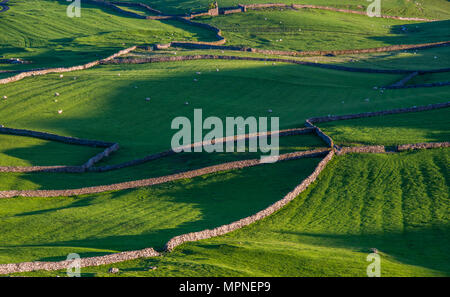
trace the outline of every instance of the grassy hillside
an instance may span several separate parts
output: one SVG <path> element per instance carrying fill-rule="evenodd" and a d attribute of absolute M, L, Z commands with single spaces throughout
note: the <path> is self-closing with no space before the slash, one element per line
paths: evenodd
<path fill-rule="evenodd" d="M 223 153 L 192 152 L 190 153 L 182 153 L 159 159 L 139 165 L 117 170 L 101 173 L 53 173 L 38 172 L 26 173 L 0 173 L 0 190 L 19 189 L 56 189 L 77 188 L 82 187 L 108 184 L 162 176 L 205 167 L 239 160 L 252 159 L 259 159 L 261 155 L 267 155 L 260 152 L 251 153 L 247 152 Z M 37 152 L 42 155 L 39 159 L 42 165 L 49 165 L 55 164 L 54 161 L 48 161 L 53 156 L 49 153 L 54 152 L 56 156 L 66 153 L 65 158 L 75 165 L 80 165 L 85 162 L 88 158 L 83 159 L 83 155 L 70 147 L 56 151 L 49 150 L 45 150 L 45 147 L 39 147 L 27 146 L 27 142 L 20 143 L 20 148 L 11 149 L 6 151 L 4 157 L 0 160 L 9 161 L 18 159 L 23 163 L 28 165 L 33 160 L 39 157 L 30 155 L 30 153 Z M 307 150 L 326 146 L 317 136 L 311 134 L 298 136 L 282 137 L 279 141 L 280 145 L 279 152 L 281 154 L 289 152 Z M 1 165 L 7 166 L 12 164 L 5 163 Z M 74 160 L 79 160 L 80 162 L 74 164 Z"/>
<path fill-rule="evenodd" d="M 377 144 L 384 145 L 393 145 L 424 142 L 437 142 L 450 141 L 450 108 L 422 112 L 400 114 L 358 119 L 329 122 L 319 124 L 320 128 L 331 137 L 332 137 L 336 144 L 345 146 L 364 145 L 373 145 Z"/>
<path fill-rule="evenodd" d="M 19 65 L 0 64 L 0 70 L 25 69 L 35 68 L 68 66 L 82 64 L 106 57 L 119 50 L 133 45 L 164 42 L 172 40 L 216 40 L 215 35 L 207 30 L 190 26 L 180 22 L 172 21 L 156 21 L 136 19 L 119 15 L 114 11 L 95 5 L 82 4 L 82 18 L 70 18 L 66 16 L 67 2 L 50 0 L 29 0 L 25 1 L 11 0 L 8 4 L 12 8 L 5 13 L 0 14 L 0 58 L 20 58 L 31 63 Z"/>
<path fill-rule="evenodd" d="M 1 102 L 0 117 L 4 126 L 52 132 L 58 134 L 121 143 L 122 149 L 110 158 L 113 163 L 125 161 L 168 149 L 174 130 L 170 129 L 171 120 L 179 115 L 193 118 L 193 108 L 203 108 L 203 118 L 212 115 L 222 118 L 229 116 L 279 116 L 281 128 L 303 127 L 305 118 L 322 115 L 350 113 L 443 102 L 448 99 L 448 87 L 432 89 L 394 90 L 381 93 L 372 87 L 389 84 L 400 79 L 402 75 L 385 75 L 334 71 L 304 66 L 258 62 L 228 61 L 217 60 L 133 65 L 103 66 L 94 69 L 66 74 L 62 79 L 55 74 L 31 78 L 3 86 L 0 95 L 7 95 L 8 99 Z M 61 93 L 58 102 L 54 102 L 54 91 Z M 146 97 L 151 97 L 151 101 L 145 101 Z M 63 114 L 58 114 L 57 110 L 63 110 Z"/>
<path fill-rule="evenodd" d="M 447 165 L 450 157 L 448 149 L 387 155 L 352 155 L 340 156 L 330 163 L 314 185 L 277 213 L 261 221 L 227 235 L 184 245 L 160 258 L 152 258 L 105 266 L 81 269 L 85 276 L 111 276 L 107 273 L 108 267 L 120 267 L 119 276 L 366 276 L 367 256 L 372 248 L 377 248 L 381 256 L 381 276 L 450 276 L 450 260 L 446 248 L 449 244 L 449 232 L 448 189 L 449 177 Z M 63 275 L 63 272 L 36 272 L 27 275 Z M 148 271 L 148 266 L 157 266 L 158 270 Z"/>
<path fill-rule="evenodd" d="M 131 190 L 67 198 L 40 198 L 0 199 L 0 247 L 0 263 L 36 260 L 62 259 L 70 252 L 76 252 L 85 256 L 152 247 L 160 249 L 171 237 L 193 231 L 197 231 L 222 225 L 250 215 L 268 206 L 283 197 L 312 172 L 320 159 L 313 158 L 278 163 L 208 175 L 135 190 Z"/>
<path fill-rule="evenodd" d="M 448 19 L 450 16 L 450 4 L 445 0 L 421 0 L 417 1 L 401 0 L 382 0 L 382 14 L 433 18 Z M 234 6 L 241 4 L 268 3 L 284 3 L 288 5 L 293 3 L 298 4 L 309 4 L 327 6 L 364 11 L 370 3 L 363 0 L 279 0 L 275 1 L 261 0 L 218 0 L 219 7 Z M 186 13 L 186 12 L 206 9 L 209 3 L 214 2 L 209 0 L 199 0 L 195 1 L 181 0 L 119 0 L 126 2 L 130 1 L 135 2 L 147 3 L 153 7 L 168 13 Z"/>
<path fill-rule="evenodd" d="M 260 11 L 249 11 L 245 13 L 206 18 L 204 21 L 223 30 L 223 34 L 227 39 L 227 44 L 233 45 L 282 50 L 332 50 L 369 48 L 399 44 L 410 44 L 430 42 L 445 41 L 450 39 L 449 21 L 435 22 L 431 23 L 409 22 L 398 20 L 371 18 L 364 16 L 311 9 L 298 11 L 290 9 L 269 9 Z M 401 30 L 403 25 L 407 31 Z"/>

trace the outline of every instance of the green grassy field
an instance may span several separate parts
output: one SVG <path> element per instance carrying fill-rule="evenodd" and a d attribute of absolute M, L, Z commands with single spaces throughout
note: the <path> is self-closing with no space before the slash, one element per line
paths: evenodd
<path fill-rule="evenodd" d="M 247 57 L 280 58 L 326 64 L 333 64 L 356 68 L 384 69 L 393 70 L 391 69 L 414 70 L 427 70 L 442 69 L 450 64 L 450 47 L 446 46 L 416 50 L 358 54 L 351 54 L 334 56 L 281 56 L 241 51 L 221 50 L 208 50 L 207 54 Z M 190 55 L 198 55 L 205 54 L 205 50 L 194 50 L 177 48 L 173 49 L 154 51 L 147 51 L 138 49 L 125 56 L 131 58 L 171 56 Z M 443 73 L 438 75 L 444 76 L 447 74 Z"/>
<path fill-rule="evenodd" d="M 0 247 L 0 263 L 16 262 L 20 261 L 62 259 L 70 251 L 79 253 L 84 256 L 144 248 L 149 246 L 160 249 L 171 237 L 193 231 L 216 227 L 250 215 L 266 207 L 280 199 L 311 173 L 320 159 L 312 158 L 277 163 L 207 175 L 191 179 L 173 182 L 147 188 L 67 198 L 48 198 L 0 199 Z"/>
<path fill-rule="evenodd" d="M 112 165 L 170 149 L 172 135 L 171 122 L 178 115 L 192 119 L 194 109 L 202 108 L 204 117 L 279 117 L 280 129 L 303 127 L 306 118 L 383 110 L 445 102 L 449 100 L 450 87 L 385 90 L 378 88 L 399 81 L 405 75 L 348 72 L 292 64 L 255 61 L 201 60 L 193 61 L 129 65 L 103 65 L 82 71 L 31 77 L 0 87 L 0 125 L 53 133 L 61 135 L 119 143 L 120 149 L 97 165 Z M 450 276 L 449 239 L 449 148 L 393 154 L 352 154 L 335 157 L 314 184 L 284 208 L 263 220 L 224 236 L 185 244 L 160 257 L 81 269 L 84 276 L 109 276 L 108 267 L 120 267 L 119 276 L 366 276 L 366 257 L 372 247 L 380 251 L 383 276 Z M 88 256 L 152 247 L 161 250 L 169 237 L 219 226 L 253 214 L 283 197 L 311 173 L 321 159 L 307 158 L 217 173 L 143 188 L 72 197 L 0 199 L 0 263 L 61 260 L 73 252 Z M 0 14 L 0 58 L 21 58 L 32 63 L 22 65 L 0 64 L 0 77 L 11 75 L 1 71 L 76 65 L 100 59 L 128 46 L 175 41 L 214 41 L 217 37 L 210 31 L 179 22 L 142 20 L 121 15 L 111 10 L 82 3 L 82 18 L 66 17 L 66 0 L 10 0 L 10 11 Z M 437 18 L 443 21 L 428 23 L 382 19 L 318 10 L 266 10 L 199 20 L 222 28 L 229 44 L 281 50 L 319 50 L 364 48 L 405 43 L 419 43 L 449 40 L 449 2 L 442 0 L 383 0 L 383 14 Z M 171 174 L 226 162 L 260 157 L 260 153 L 183 153 L 120 170 L 101 173 L 66 174 L 46 173 L 0 173 L 0 190 L 65 189 L 123 182 Z M 326 123 L 318 125 L 340 145 L 395 144 L 430 141 L 449 141 L 449 109 Z M 101 150 L 24 137 L 0 135 L 0 166 L 61 165 L 80 165 Z M 449 46 L 431 49 L 329 57 L 294 57 L 299 60 L 380 69 L 433 69 L 449 67 Z M 204 8 L 212 1 L 132 0 L 148 4 L 167 13 L 182 13 Z M 307 150 L 326 146 L 315 134 L 280 138 L 280 153 Z M 170 49 L 152 52 L 137 50 L 129 55 L 157 56 L 162 55 L 215 54 L 261 57 L 273 56 L 244 52 Z M 297 0 L 280 2 L 315 4 L 362 10 L 368 5 L 367 1 Z M 447 72 L 416 77 L 408 83 L 422 83 L 448 80 Z M 65 271 L 26 273 L 33 276 L 64 275 Z M 220 7 L 238 4 L 235 0 L 218 1 Z M 242 0 L 243 4 L 268 2 L 264 0 Z M 127 7 L 129 11 L 144 13 L 142 9 Z M 158 266 L 157 270 L 147 271 L 150 266 Z"/>
<path fill-rule="evenodd" d="M 337 121 L 322 123 L 318 124 L 320 128 L 334 140 L 336 144 L 346 146 L 369 145 L 394 145 L 425 142 L 439 142 L 450 141 L 450 109 L 447 108 L 423 112 L 381 116 L 368 118 Z"/>
<path fill-rule="evenodd" d="M 450 39 L 449 21 L 435 22 L 431 23 L 409 22 L 399 20 L 371 18 L 364 16 L 312 9 L 299 11 L 293 10 L 268 9 L 260 11 L 249 11 L 245 13 L 204 18 L 203 21 L 221 29 L 228 45 L 246 46 L 269 49 L 286 50 L 334 50 L 371 48 L 399 44 L 412 44 L 430 42 L 445 41 Z M 407 29 L 404 33 L 402 29 L 403 25 Z"/>
<path fill-rule="evenodd" d="M 0 70 L 21 70 L 35 68 L 71 66 L 86 63 L 106 57 L 122 49 L 139 44 L 163 43 L 173 40 L 198 40 L 211 41 L 216 40 L 215 34 L 205 29 L 191 26 L 181 22 L 173 21 L 157 21 L 137 19 L 120 15 L 114 11 L 100 6 L 84 4 L 82 6 L 82 18 L 70 18 L 66 16 L 67 2 L 50 0 L 29 0 L 25 1 L 11 0 L 8 4 L 11 8 L 8 12 L 0 14 L 0 58 L 21 58 L 30 64 L 0 64 Z"/>
<path fill-rule="evenodd" d="M 220 237 L 182 245 L 173 252 L 158 258 L 145 259 L 104 266 L 81 269 L 84 276 L 112 276 L 106 272 L 109 267 L 119 267 L 119 276 L 332 276 L 366 276 L 367 256 L 372 248 L 377 248 L 381 256 L 381 276 L 450 276 L 449 258 L 446 248 L 449 244 L 448 175 L 449 149 L 413 152 L 390 155 L 349 155 L 338 157 L 328 165 L 314 185 L 277 213 L 263 220 L 242 229 Z M 65 271 L 55 272 L 37 272 L 25 275 L 64 275 Z M 148 271 L 148 266 L 157 266 L 158 270 Z"/>
<path fill-rule="evenodd" d="M 70 145 L 33 138 L 0 134 L 0 166 L 34 166 L 57 165 L 80 165 L 86 162 L 88 159 L 101 152 L 104 149 L 75 145 Z"/>
<path fill-rule="evenodd" d="M 449 11 L 450 7 L 448 1 L 442 0 L 423 0 L 419 1 L 399 0 L 382 0 L 382 14 L 432 18 L 447 19 L 450 17 Z M 219 7 L 236 6 L 240 4 L 271 3 L 284 3 L 288 5 L 293 3 L 298 4 L 309 4 L 327 6 L 364 11 L 370 3 L 362 0 L 279 0 L 275 1 L 261 0 L 218 0 Z M 185 13 L 191 11 L 203 10 L 207 8 L 208 4 L 215 1 L 205 0 L 192 1 L 184 0 L 119 0 L 126 2 L 138 2 L 145 3 L 166 13 Z"/>

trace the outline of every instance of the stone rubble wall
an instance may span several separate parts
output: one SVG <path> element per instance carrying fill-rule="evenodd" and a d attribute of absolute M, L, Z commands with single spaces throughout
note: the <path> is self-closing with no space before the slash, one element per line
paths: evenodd
<path fill-rule="evenodd" d="M 155 257 L 160 256 L 160 254 L 152 248 L 148 248 L 140 250 L 121 252 L 102 256 L 81 258 L 80 261 L 80 268 L 84 267 L 97 266 L 116 263 L 140 258 Z M 6 274 L 22 272 L 27 272 L 39 270 L 45 270 L 49 271 L 54 270 L 61 270 L 66 269 L 75 261 L 71 260 L 63 260 L 65 261 L 49 262 L 42 262 L 38 261 L 7 264 L 0 264 L 0 274 Z"/>
<path fill-rule="evenodd" d="M 430 143 L 426 143 L 406 144 L 397 146 L 397 151 L 404 151 L 411 150 L 424 149 L 443 148 L 445 148 L 450 147 L 450 142 L 434 142 Z"/>
<path fill-rule="evenodd" d="M 127 54 L 135 50 L 138 47 L 134 46 L 120 51 L 104 59 L 95 61 L 82 65 L 68 67 L 52 68 L 36 70 L 22 72 L 16 75 L 6 78 L 0 80 L 0 84 L 5 84 L 13 82 L 18 81 L 24 78 L 33 76 L 49 74 L 50 73 L 61 73 L 74 71 L 87 69 L 96 66 L 100 64 L 114 59 L 122 55 Z"/>
<path fill-rule="evenodd" d="M 148 155 L 142 158 L 129 161 L 122 163 L 112 165 L 108 165 L 100 167 L 90 167 L 88 171 L 92 171 L 101 172 L 108 171 L 120 169 L 127 167 L 134 166 L 148 162 L 157 159 L 164 157 L 170 156 L 176 154 L 171 148 L 170 150 Z M 271 135 L 273 132 L 268 132 L 264 133 L 260 133 L 240 135 L 232 137 L 226 137 L 219 139 L 213 141 L 213 143 L 221 143 L 225 142 L 236 141 L 239 139 L 249 139 L 263 135 Z M 278 131 L 279 136 L 291 136 L 312 133 L 316 132 L 314 129 L 306 128 L 295 128 L 291 129 L 282 130 Z M 200 142 L 198 143 L 194 143 L 187 146 L 192 148 L 200 145 L 204 145 L 206 143 Z"/>
<path fill-rule="evenodd" d="M 305 190 L 309 185 L 315 181 L 320 173 L 332 158 L 334 154 L 334 151 L 329 151 L 326 156 L 318 165 L 312 174 L 304 180 L 296 188 L 281 199 L 265 209 L 253 215 L 225 225 L 209 230 L 209 229 L 197 232 L 188 233 L 174 237 L 167 242 L 164 248 L 167 251 L 171 251 L 176 247 L 184 243 L 206 239 L 222 235 L 239 229 L 264 218 L 279 210 Z"/>
<path fill-rule="evenodd" d="M 427 83 L 423 84 L 409 85 L 401 85 L 395 86 L 393 85 L 389 86 L 383 88 L 387 89 L 397 89 L 416 88 L 435 87 L 448 86 L 450 85 L 450 81 L 442 81 L 444 82 Z"/>
<path fill-rule="evenodd" d="M 116 191 L 142 187 L 146 187 L 183 179 L 188 179 L 207 174 L 236 169 L 240 169 L 264 164 L 258 159 L 248 159 L 250 160 L 235 161 L 206 167 L 199 169 L 182 172 L 165 176 L 112 184 L 74 189 L 54 190 L 16 190 L 0 191 L 0 198 L 25 197 L 63 197 L 76 196 L 88 194 L 94 194 L 109 191 Z M 279 161 L 289 160 L 308 157 L 318 157 L 328 152 L 328 148 L 323 148 L 309 151 L 302 151 L 291 153 L 283 154 L 279 156 Z"/>
<path fill-rule="evenodd" d="M 372 146 L 367 146 L 349 147 L 345 147 L 341 148 L 335 152 L 338 155 L 343 155 L 349 153 L 386 153 L 386 151 L 385 146 L 381 145 L 376 145 Z"/>
<path fill-rule="evenodd" d="M 356 68 L 337 65 L 316 63 L 301 61 L 292 59 L 274 58 L 248 57 L 204 54 L 200 54 L 198 55 L 186 55 L 158 57 L 134 58 L 123 58 L 110 60 L 100 63 L 103 64 L 136 64 L 147 63 L 170 62 L 178 61 L 199 60 L 217 59 L 224 60 L 238 60 L 253 61 L 272 62 L 289 63 L 323 68 L 328 69 L 353 72 L 372 73 L 399 74 L 409 74 L 415 70 L 387 70 L 364 68 Z M 444 69 L 428 70 L 421 72 L 426 73 L 433 73 L 450 71 L 449 67 Z M 165 45 L 168 49 L 171 45 Z"/>
<path fill-rule="evenodd" d="M 143 3 L 133 2 L 120 2 L 112 1 L 111 4 L 115 5 L 119 5 L 135 7 L 143 8 L 152 13 L 160 15 L 162 15 L 164 14 L 160 11 L 151 7 L 148 5 Z"/>
<path fill-rule="evenodd" d="M 254 215 L 226 225 L 210 230 L 206 230 L 198 232 L 177 236 L 169 240 L 165 246 L 165 250 L 170 251 L 176 246 L 184 242 L 209 238 L 227 233 L 236 230 L 266 217 L 275 212 L 291 201 L 310 185 L 317 177 L 334 155 L 334 151 L 323 151 L 310 154 L 309 157 L 317 157 L 326 154 L 326 156 L 318 165 L 314 171 L 309 177 L 302 181 L 302 183 L 280 200 L 267 208 L 259 212 Z M 80 258 L 80 267 L 98 266 L 126 261 L 141 258 L 156 257 L 161 255 L 152 248 L 147 248 L 141 250 L 116 253 L 103 256 Z M 66 269 L 74 262 L 71 260 L 54 262 L 27 262 L 7 264 L 0 264 L 0 274 L 6 274 L 22 272 L 26 272 L 40 270 L 61 270 Z M 285 160 L 299 157 L 298 153 L 291 153 L 285 155 Z"/>
<path fill-rule="evenodd" d="M 68 144 L 80 145 L 94 147 L 103 147 L 107 148 L 115 144 L 113 143 L 94 140 L 89 140 L 72 137 L 62 136 L 50 133 L 33 131 L 24 129 L 17 129 L 2 127 L 0 127 L 0 134 L 4 134 L 20 136 L 31 137 L 40 139 L 60 142 Z"/>
<path fill-rule="evenodd" d="M 360 11 L 347 9 L 343 9 L 325 6 L 314 5 L 298 4 L 294 4 L 288 5 L 280 3 L 273 3 L 271 4 L 253 4 L 245 5 L 246 9 L 253 9 L 276 8 L 283 8 L 306 9 L 312 9 L 327 10 L 331 11 L 363 15 L 367 15 L 366 11 Z M 438 20 L 432 19 L 421 18 L 411 17 L 406 17 L 396 16 L 382 15 L 381 18 L 392 19 L 411 21 L 425 21 L 427 22 L 436 21 Z"/>
<path fill-rule="evenodd" d="M 416 106 L 408 108 L 403 108 L 374 112 L 370 112 L 354 114 L 345 115 L 337 116 L 334 115 L 322 117 L 314 117 L 307 120 L 311 123 L 320 123 L 333 121 L 354 119 L 371 117 L 395 114 L 414 112 L 426 111 L 435 109 L 446 108 L 450 107 L 450 101 L 448 102 L 435 104 L 431 104 L 424 106 Z"/>
<path fill-rule="evenodd" d="M 414 77 L 420 74 L 416 71 L 409 74 L 403 78 L 399 81 L 385 88 L 393 88 L 402 87 L 410 80 Z"/>
<path fill-rule="evenodd" d="M 64 143 L 72 145 L 76 145 L 105 148 L 105 150 L 93 157 L 89 159 L 86 163 L 81 166 L 67 166 L 63 165 L 57 166 L 19 166 L 15 167 L 11 166 L 0 166 L 0 172 L 46 172 L 81 173 L 86 171 L 96 163 L 105 158 L 115 151 L 119 150 L 119 145 L 116 143 L 112 143 L 94 140 L 79 139 L 79 138 L 63 136 L 44 132 L 40 132 L 22 129 L 17 129 L 2 127 L 0 127 L 0 134 L 14 135 L 21 136 L 30 137 Z"/>

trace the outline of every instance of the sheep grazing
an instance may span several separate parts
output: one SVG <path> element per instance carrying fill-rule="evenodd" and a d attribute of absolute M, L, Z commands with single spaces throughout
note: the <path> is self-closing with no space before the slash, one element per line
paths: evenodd
<path fill-rule="evenodd" d="M 185 105 L 189 105 L 189 101 L 188 103 L 186 100 Z"/>
<path fill-rule="evenodd" d="M 56 91 L 54 95 L 56 96 L 60 96 L 61 95 L 57 92 Z"/>
<path fill-rule="evenodd" d="M 62 78 L 64 77 L 63 74 L 60 74 L 59 77 Z"/>
<path fill-rule="evenodd" d="M 120 76 L 122 74 L 119 73 L 116 75 Z"/>
<path fill-rule="evenodd" d="M 365 101 L 368 102 L 371 100 L 368 98 L 366 98 Z"/>
<path fill-rule="evenodd" d="M 268 112 L 271 113 L 272 113 L 272 109 L 268 109 Z"/>
<path fill-rule="evenodd" d="M 5 99 L 9 98 L 5 95 L 4 97 L 3 95 L 3 99 L 7 100 Z"/>
<path fill-rule="evenodd" d="M 62 114 L 63 112 L 63 110 L 58 110 L 58 114 Z"/>
<path fill-rule="evenodd" d="M 149 101 L 152 99 L 149 97 L 148 97 L 144 100 Z"/>
<path fill-rule="evenodd" d="M 217 67 L 216 72 L 219 72 L 219 69 Z"/>
<path fill-rule="evenodd" d="M 195 79 L 194 78 L 194 82 L 197 82 L 199 80 Z"/>
<path fill-rule="evenodd" d="M 196 72 L 197 75 L 200 75 L 202 73 L 200 72 Z"/>

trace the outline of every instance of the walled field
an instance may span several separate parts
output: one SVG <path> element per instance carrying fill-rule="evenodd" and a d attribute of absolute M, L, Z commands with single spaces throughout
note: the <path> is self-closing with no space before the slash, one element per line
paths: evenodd
<path fill-rule="evenodd" d="M 228 41 L 228 45 L 247 46 L 266 49 L 307 51 L 314 50 L 332 50 L 372 48 L 396 44 L 413 44 L 448 40 L 450 36 L 449 21 L 427 23 L 419 22 L 409 22 L 398 20 L 370 18 L 364 16 L 310 9 L 298 10 L 274 8 L 274 9 L 248 11 L 244 13 L 209 18 L 202 21 L 222 29 L 223 35 Z M 401 27 L 405 27 L 407 31 L 403 31 Z"/>
<path fill-rule="evenodd" d="M 217 226 L 252 214 L 276 201 L 308 175 L 317 164 L 319 159 L 312 158 L 279 163 L 203 176 L 189 180 L 182 180 L 149 188 L 67 198 L 46 198 L 0 199 L 0 215 L 2 222 L 0 229 L 1 236 L 0 263 L 5 263 L 36 260 L 59 260 L 64 258 L 69 250 L 87 256 L 144 248 L 150 246 L 160 249 L 173 236 Z M 264 183 L 259 182 L 264 179 Z"/>
<path fill-rule="evenodd" d="M 366 258 L 369 248 L 377 248 L 381 253 L 383 274 L 391 276 L 446 276 L 450 274 L 449 259 L 446 250 L 448 243 L 448 176 L 449 149 L 433 151 L 405 153 L 398 155 L 350 155 L 339 157 L 326 168 L 316 184 L 279 212 L 264 220 L 225 236 L 183 245 L 172 253 L 159 258 L 131 261 L 120 264 L 82 269 L 86 276 L 107 276 L 107 267 L 119 267 L 121 276 L 201 276 L 205 275 L 220 276 L 365 276 Z M 30 275 L 62 275 L 66 272 L 38 272 Z M 157 271 L 147 271 L 149 266 L 158 266 Z"/>
<path fill-rule="evenodd" d="M 8 264 L 30 261 L 54 262 L 64 260 L 69 253 L 79 253 L 83 259 L 151 248 L 161 255 L 127 261 L 119 255 L 113 264 L 81 268 L 84 276 L 113 276 L 107 269 L 118 266 L 118 276 L 366 276 L 366 256 L 376 247 L 382 258 L 382 276 L 449 276 L 449 198 L 450 85 L 408 87 L 449 80 L 449 44 L 440 44 L 427 48 L 405 49 L 404 44 L 425 44 L 450 41 L 448 0 L 383 1 L 383 15 L 440 19 L 437 21 L 372 18 L 358 14 L 318 9 L 251 9 L 244 13 L 190 19 L 188 12 L 204 10 L 211 1 L 165 1 L 129 0 L 125 2 L 145 3 L 165 13 L 184 14 L 185 19 L 165 15 L 166 20 L 144 19 L 129 14 L 134 13 L 154 17 L 159 14 L 140 7 L 119 4 L 122 12 L 98 4 L 82 3 L 82 18 L 67 18 L 65 0 L 9 0 L 9 10 L 0 13 L 0 105 L 0 127 L 23 129 L 106 143 L 98 147 L 82 146 L 24 136 L 6 135 L 8 129 L 0 129 L 0 274 L 11 274 Z M 212 115 L 225 121 L 226 117 L 279 117 L 280 130 L 305 128 L 308 134 L 281 136 L 279 154 L 290 154 L 275 164 L 258 164 L 262 152 L 222 153 L 175 153 L 171 151 L 172 119 L 183 115 L 193 122 L 194 109 L 202 109 L 204 119 Z M 336 116 L 413 107 L 422 111 L 327 122 L 314 121 L 315 116 L 326 120 Z M 364 11 L 367 1 L 289 0 L 280 3 L 312 4 Z M 352 146 L 384 145 L 391 150 L 358 152 Z M 81 168 L 69 172 L 48 172 L 36 166 L 58 166 Z M 86 162 L 107 148 L 114 151 L 90 167 Z M 43 266 L 21 263 L 14 271 L 40 270 Z M 425 146 L 396 152 L 395 145 L 421 143 Z M 64 271 L 26 272 L 33 276 L 64 275 Z M 389 88 L 416 71 L 421 72 L 397 88 Z M 238 4 L 236 0 L 219 1 L 219 8 Z M 276 51 L 319 51 L 314 54 L 282 53 Z M 25 64 L 7 63 L 10 58 L 21 58 Z M 243 0 L 242 4 L 268 3 L 261 0 Z M 59 68 L 80 65 L 75 72 Z M 132 165 L 128 164 L 144 157 L 148 161 Z M 51 74 L 35 68 L 55 68 Z M 123 164 L 124 168 L 109 171 L 110 167 Z M 331 50 L 352 50 L 345 52 L 324 53 Z M 242 128 L 237 134 L 243 135 L 249 132 Z M 4 79 L 17 75 L 18 80 Z M 428 105 L 436 109 L 423 111 Z"/>

